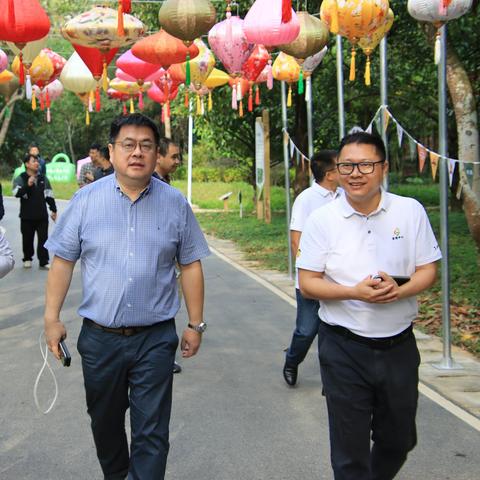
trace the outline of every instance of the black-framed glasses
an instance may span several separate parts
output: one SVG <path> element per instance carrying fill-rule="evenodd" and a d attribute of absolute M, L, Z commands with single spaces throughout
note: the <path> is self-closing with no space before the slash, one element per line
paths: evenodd
<path fill-rule="evenodd" d="M 352 174 L 356 166 L 360 174 L 369 174 L 374 173 L 375 165 L 380 163 L 384 163 L 384 159 L 380 161 L 372 162 L 358 162 L 360 163 L 344 162 L 338 163 L 337 166 L 338 172 L 342 175 L 348 175 Z"/>
<path fill-rule="evenodd" d="M 138 145 L 142 153 L 149 153 L 153 151 L 156 146 L 154 142 L 148 141 L 140 141 L 140 142 L 130 139 L 126 139 L 122 141 L 114 142 L 114 144 L 119 144 L 123 151 L 127 153 L 131 153 L 135 151 Z"/>

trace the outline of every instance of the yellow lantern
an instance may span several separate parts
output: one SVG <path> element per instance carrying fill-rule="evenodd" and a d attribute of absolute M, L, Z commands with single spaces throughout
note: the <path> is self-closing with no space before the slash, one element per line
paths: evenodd
<path fill-rule="evenodd" d="M 209 89 L 216 88 L 225 85 L 229 82 L 230 76 L 225 72 L 221 70 L 214 68 L 206 80 L 205 79 L 204 85 Z"/>
<path fill-rule="evenodd" d="M 54 68 L 52 63 L 50 59 L 47 54 L 42 50 L 33 61 L 29 69 L 32 84 L 36 84 L 38 82 L 45 82 L 50 79 L 54 73 Z M 12 65 L 12 70 L 15 75 L 19 76 L 20 64 L 20 60 L 18 56 L 13 59 Z"/>
<path fill-rule="evenodd" d="M 195 39 L 194 44 L 199 48 L 199 54 L 194 59 L 190 60 L 190 84 L 193 84 L 198 90 L 207 79 L 215 66 L 216 60 L 212 52 L 201 39 Z M 182 71 L 186 77 L 187 63 L 185 62 L 181 64 Z"/>
<path fill-rule="evenodd" d="M 0 84 L 4 84 L 8 83 L 14 78 L 14 74 L 12 72 L 8 70 L 5 70 L 0 73 Z"/>
<path fill-rule="evenodd" d="M 361 48 L 364 52 L 367 57 L 367 60 L 365 74 L 365 83 L 368 87 L 371 85 L 370 72 L 370 57 L 373 51 L 379 44 L 382 39 L 387 35 L 391 28 L 393 24 L 394 20 L 394 14 L 390 8 L 384 24 L 380 25 L 374 32 L 369 35 L 360 39 L 358 43 Z"/>
<path fill-rule="evenodd" d="M 8 101 L 13 93 L 15 93 L 18 89 L 20 87 L 18 79 L 9 71 L 5 70 L 0 75 L 0 95 L 4 96 L 6 99 Z M 8 77 L 8 75 L 5 74 L 9 74 L 9 79 L 8 81 L 4 80 Z"/>
<path fill-rule="evenodd" d="M 280 81 L 286 81 L 289 85 L 287 101 L 287 105 L 289 108 L 292 104 L 292 83 L 298 81 L 300 77 L 301 68 L 295 58 L 282 52 L 281 51 L 273 64 L 272 69 L 273 78 Z"/>
<path fill-rule="evenodd" d="M 329 26 L 331 32 L 346 37 L 352 44 L 352 56 L 350 72 L 350 80 L 355 80 L 355 59 L 356 53 L 355 46 L 360 39 L 370 34 L 381 25 L 384 23 L 389 9 L 389 0 L 324 0 L 321 6 L 320 13 L 321 19 L 325 21 Z"/>

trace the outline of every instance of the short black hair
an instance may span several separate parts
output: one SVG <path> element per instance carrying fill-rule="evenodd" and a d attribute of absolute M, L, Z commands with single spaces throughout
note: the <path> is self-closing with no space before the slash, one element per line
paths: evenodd
<path fill-rule="evenodd" d="M 24 164 L 29 162 L 30 158 L 32 157 L 36 159 L 38 159 L 38 156 L 36 155 L 31 154 L 27 152 L 24 156 L 23 158 L 23 162 Z"/>
<path fill-rule="evenodd" d="M 340 156 L 341 151 L 346 145 L 353 144 L 365 144 L 374 146 L 379 156 L 381 161 L 386 161 L 386 151 L 384 143 L 381 137 L 375 134 L 371 134 L 366 132 L 355 132 L 344 137 L 341 142 L 338 151 L 338 155 Z"/>
<path fill-rule="evenodd" d="M 158 128 L 154 121 L 147 116 L 140 113 L 135 113 L 127 115 L 121 115 L 115 118 L 111 124 L 109 141 L 112 145 L 116 140 L 120 131 L 123 126 L 130 126 L 146 127 L 151 129 L 154 136 L 155 144 L 158 145 L 160 136 Z"/>
<path fill-rule="evenodd" d="M 161 137 L 158 142 L 159 154 L 163 157 L 165 157 L 168 153 L 168 152 L 170 145 L 174 145 L 179 147 L 180 148 L 178 144 L 173 140 L 169 138 L 165 137 Z"/>
<path fill-rule="evenodd" d="M 39 148 L 37 143 L 35 142 L 33 142 L 29 144 L 28 149 L 29 151 L 32 148 Z"/>
<path fill-rule="evenodd" d="M 110 160 L 109 150 L 108 147 L 104 146 L 103 146 L 99 148 L 99 151 L 102 157 L 108 160 Z"/>
<path fill-rule="evenodd" d="M 325 177 L 327 172 L 335 168 L 335 165 L 337 154 L 336 150 L 320 150 L 311 157 L 310 163 L 310 167 L 316 182 L 321 182 Z"/>
<path fill-rule="evenodd" d="M 96 150 L 100 151 L 102 147 L 100 143 L 95 142 L 91 144 L 89 149 L 92 150 Z"/>

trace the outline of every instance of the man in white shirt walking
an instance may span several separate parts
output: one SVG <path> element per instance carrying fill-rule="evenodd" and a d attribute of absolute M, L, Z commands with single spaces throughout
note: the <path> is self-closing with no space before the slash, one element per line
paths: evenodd
<path fill-rule="evenodd" d="M 312 214 L 302 236 L 297 264 L 302 295 L 321 300 L 319 356 L 323 386 L 328 408 L 332 467 L 335 480 L 388 480 L 394 478 L 406 460 L 408 452 L 416 445 L 416 428 L 415 421 L 418 398 L 418 370 L 420 358 L 412 328 L 417 312 L 416 295 L 433 285 L 437 270 L 436 262 L 442 257 L 424 208 L 415 200 L 391 194 L 382 190 L 382 181 L 388 170 L 384 144 L 380 138 L 360 131 L 345 137 L 340 145 L 337 162 L 340 184 L 346 192 L 340 198 Z"/>
<path fill-rule="evenodd" d="M 315 180 L 313 184 L 298 195 L 292 208 L 292 216 L 290 226 L 292 255 L 296 257 L 302 231 L 304 230 L 307 219 L 312 212 L 333 200 L 341 193 L 338 187 L 338 174 L 336 166 L 336 151 L 330 150 L 322 150 L 313 156 L 310 163 L 311 170 Z M 318 314 L 319 304 L 318 300 L 304 298 L 299 289 L 297 272 L 296 277 L 296 292 L 297 306 L 296 327 L 293 334 L 290 346 L 287 352 L 283 371 L 284 379 L 289 386 L 293 386 L 297 383 L 298 366 L 304 360 L 309 349 L 318 332 L 320 320 Z"/>

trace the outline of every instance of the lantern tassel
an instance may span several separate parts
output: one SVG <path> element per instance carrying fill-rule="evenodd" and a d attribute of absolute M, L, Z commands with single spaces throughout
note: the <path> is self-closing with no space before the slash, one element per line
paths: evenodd
<path fill-rule="evenodd" d="M 45 95 L 45 99 L 46 107 L 49 108 L 50 108 L 51 104 L 50 96 L 49 95 L 48 89 L 47 87 Z"/>
<path fill-rule="evenodd" d="M 253 90 L 251 86 L 249 90 L 248 105 L 248 111 L 251 112 L 253 111 Z"/>
<path fill-rule="evenodd" d="M 126 104 L 125 102 L 121 102 L 123 103 L 123 114 L 124 116 L 127 115 L 127 109 Z"/>
<path fill-rule="evenodd" d="M 88 127 L 90 124 L 90 114 L 88 109 L 86 109 L 86 118 L 85 122 Z"/>
<path fill-rule="evenodd" d="M 272 66 L 272 62 L 271 58 L 268 62 L 267 71 L 267 88 L 270 90 L 274 89 L 273 88 L 273 77 Z"/>
<path fill-rule="evenodd" d="M 130 113 L 133 114 L 135 112 L 133 99 L 134 98 L 130 97 Z"/>
<path fill-rule="evenodd" d="M 35 111 L 37 109 L 36 96 L 37 95 L 32 95 L 31 100 L 31 106 L 33 111 Z"/>
<path fill-rule="evenodd" d="M 131 13 L 131 0 L 119 0 L 121 1 L 124 13 L 128 14 Z"/>
<path fill-rule="evenodd" d="M 47 114 L 46 119 L 47 117 L 47 123 L 51 123 L 51 112 L 50 108 L 47 108 Z"/>
<path fill-rule="evenodd" d="M 22 53 L 20 53 L 20 57 L 19 58 L 20 62 L 19 71 L 19 83 L 20 85 L 24 85 L 25 83 L 25 73 L 22 55 Z"/>
<path fill-rule="evenodd" d="M 93 110 L 94 94 L 93 90 L 89 92 L 88 103 L 88 110 L 89 112 L 93 112 Z"/>
<path fill-rule="evenodd" d="M 96 112 L 100 112 L 101 108 L 101 102 L 100 91 L 100 87 L 97 85 L 95 93 L 95 108 Z"/>
<path fill-rule="evenodd" d="M 435 64 L 437 65 L 440 63 L 441 57 L 441 35 L 439 30 L 438 29 L 435 38 L 434 57 Z"/>
<path fill-rule="evenodd" d="M 188 91 L 185 91 L 184 104 L 185 108 L 189 108 L 189 96 Z"/>
<path fill-rule="evenodd" d="M 107 70 L 107 64 L 104 60 L 103 66 L 102 81 L 103 90 L 106 92 L 108 90 L 109 84 L 109 80 Z"/>
<path fill-rule="evenodd" d="M 201 115 L 202 111 L 201 108 L 201 104 L 200 97 L 197 93 L 196 100 L 196 113 L 197 115 Z"/>
<path fill-rule="evenodd" d="M 367 55 L 366 67 L 365 74 L 365 84 L 366 86 L 370 86 L 371 84 L 371 66 L 370 55 Z"/>
<path fill-rule="evenodd" d="M 208 98 L 208 109 L 209 113 L 211 110 L 212 112 L 213 106 L 212 94 L 211 91 L 209 91 Z"/>
<path fill-rule="evenodd" d="M 239 107 L 239 116 L 242 117 L 244 116 L 243 101 L 244 100 L 240 100 Z"/>
<path fill-rule="evenodd" d="M 237 99 L 237 101 L 241 101 L 243 99 L 241 83 L 239 79 L 236 85 Z"/>
<path fill-rule="evenodd" d="M 260 93 L 260 89 L 258 85 L 256 85 L 255 90 L 255 103 L 257 106 L 261 104 Z"/>
<path fill-rule="evenodd" d="M 312 89 L 311 76 L 308 76 L 306 79 L 305 97 L 305 101 L 308 102 L 310 102 L 312 97 Z"/>
<path fill-rule="evenodd" d="M 236 86 L 234 85 L 232 88 L 232 109 L 237 110 L 238 108 L 237 94 L 236 90 Z"/>
<path fill-rule="evenodd" d="M 141 88 L 138 94 L 138 101 L 139 109 L 142 110 L 144 109 L 143 91 L 143 90 Z"/>
<path fill-rule="evenodd" d="M 118 36 L 123 37 L 125 36 L 124 23 L 123 12 L 124 14 L 123 8 L 123 4 L 122 0 L 119 1 L 118 9 L 118 13 L 117 32 Z"/>
<path fill-rule="evenodd" d="M 186 78 L 185 83 L 187 87 L 189 87 L 191 82 L 191 75 L 190 60 L 190 56 L 189 52 L 187 52 L 186 59 Z"/>
<path fill-rule="evenodd" d="M 290 83 L 288 91 L 287 103 L 287 107 L 291 107 L 292 105 L 292 88 Z"/>
<path fill-rule="evenodd" d="M 31 99 L 32 97 L 32 90 L 31 77 L 29 73 L 30 72 L 27 72 L 25 84 L 26 92 L 26 97 L 27 99 Z"/>
<path fill-rule="evenodd" d="M 331 7 L 331 19 L 330 30 L 333 34 L 337 35 L 339 31 L 338 12 L 338 8 L 337 1 L 333 1 Z"/>
<path fill-rule="evenodd" d="M 287 23 L 291 21 L 292 19 L 292 1 L 290 0 L 282 0 L 282 23 Z"/>
<path fill-rule="evenodd" d="M 44 94 L 40 92 L 40 97 L 39 95 L 40 103 L 40 110 L 43 111 L 44 111 L 45 107 L 44 96 Z"/>
<path fill-rule="evenodd" d="M 302 93 L 303 95 L 305 90 L 304 85 L 304 75 L 303 68 L 301 68 L 298 82 L 298 94 L 302 95 Z"/>
<path fill-rule="evenodd" d="M 354 81 L 355 80 L 356 62 L 355 60 L 356 56 L 356 52 L 355 47 L 352 47 L 351 56 L 350 72 L 349 79 L 350 81 Z"/>

